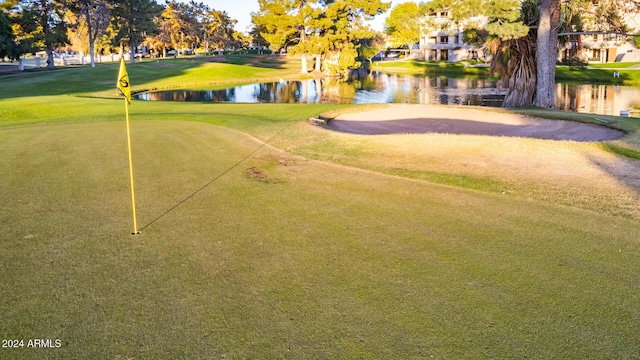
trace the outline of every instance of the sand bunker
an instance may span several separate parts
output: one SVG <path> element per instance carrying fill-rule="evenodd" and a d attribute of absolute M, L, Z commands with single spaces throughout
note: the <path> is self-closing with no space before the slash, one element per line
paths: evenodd
<path fill-rule="evenodd" d="M 394 104 L 387 107 L 364 112 L 341 115 L 329 122 L 329 127 L 339 131 L 366 135 L 409 133 L 438 133 L 522 137 L 557 140 L 588 141 L 600 141 L 617 139 L 623 136 L 624 132 L 602 126 L 568 121 L 547 120 L 520 115 L 481 110 L 476 108 L 456 107 L 449 107 L 433 105 L 416 105 Z"/>

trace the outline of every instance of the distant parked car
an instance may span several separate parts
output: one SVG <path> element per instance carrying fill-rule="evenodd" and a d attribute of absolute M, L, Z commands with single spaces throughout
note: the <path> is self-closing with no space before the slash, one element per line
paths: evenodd
<path fill-rule="evenodd" d="M 400 57 L 400 53 L 398 52 L 390 52 L 385 56 L 388 58 L 398 58 Z"/>

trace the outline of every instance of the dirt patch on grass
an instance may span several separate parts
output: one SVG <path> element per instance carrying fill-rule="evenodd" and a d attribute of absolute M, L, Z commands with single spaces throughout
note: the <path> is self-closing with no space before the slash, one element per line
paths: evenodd
<path fill-rule="evenodd" d="M 258 169 L 255 167 L 249 167 L 245 172 L 249 178 L 257 179 L 258 180 L 262 182 L 269 182 L 269 175 L 264 170 Z"/>
<path fill-rule="evenodd" d="M 329 127 L 339 131 L 365 135 L 411 133 L 433 133 L 479 135 L 521 137 L 556 140 L 589 141 L 601 141 L 618 139 L 624 136 L 624 132 L 602 126 L 568 121 L 540 119 L 514 114 L 483 110 L 474 108 L 448 107 L 432 105 L 395 105 L 356 113 L 341 114 L 329 122 Z"/>

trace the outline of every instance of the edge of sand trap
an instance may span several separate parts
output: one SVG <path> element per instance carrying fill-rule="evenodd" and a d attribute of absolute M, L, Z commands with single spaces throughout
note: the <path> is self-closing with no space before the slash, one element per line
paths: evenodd
<path fill-rule="evenodd" d="M 618 139 L 626 134 L 622 131 L 593 124 L 587 124 L 570 121 L 540 119 L 517 114 L 504 113 L 471 108 L 430 105 L 391 104 L 386 107 L 354 113 L 342 114 L 328 122 L 328 127 L 338 131 L 358 134 L 371 135 L 411 133 L 435 133 L 479 135 L 521 137 L 555 140 L 590 141 L 601 141 Z"/>

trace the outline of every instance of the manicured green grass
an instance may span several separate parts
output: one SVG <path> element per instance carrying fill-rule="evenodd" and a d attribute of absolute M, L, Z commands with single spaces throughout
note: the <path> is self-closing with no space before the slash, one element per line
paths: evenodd
<path fill-rule="evenodd" d="M 632 358 L 640 352 L 639 282 L 640 226 L 636 218 L 530 198 L 527 194 L 499 192 L 502 182 L 480 174 L 460 175 L 452 171 L 461 167 L 451 155 L 444 164 L 450 171 L 420 171 L 428 162 L 416 150 L 456 141 L 456 137 L 418 135 L 370 137 L 336 133 L 307 125 L 303 120 L 316 114 L 346 109 L 338 105 L 206 104 L 133 102 L 131 109 L 138 220 L 143 234 L 131 237 L 132 231 L 123 101 L 105 83 L 115 77 L 116 66 L 74 69 L 71 83 L 54 87 L 60 71 L 0 79 L 0 243 L 0 334 L 3 339 L 51 338 L 63 341 L 60 349 L 0 349 L 0 357 L 15 359 L 58 358 L 156 359 L 161 358 L 343 358 L 347 359 L 500 358 Z M 147 63 L 128 68 L 135 86 L 176 86 L 198 78 L 196 70 L 211 71 L 211 82 L 221 81 L 213 69 L 226 64 L 187 65 L 177 74 L 171 66 L 137 74 Z M 494 142 L 498 152 L 535 148 L 549 156 L 566 149 L 578 154 L 587 149 L 611 155 L 590 145 L 510 139 L 461 138 L 485 148 Z M 250 69 L 241 72 L 272 72 L 263 76 L 287 75 L 287 69 Z M 633 121 L 622 122 L 634 140 Z"/>
<path fill-rule="evenodd" d="M 640 152 L 635 150 L 613 144 L 606 144 L 606 143 L 601 145 L 604 150 L 617 154 L 628 157 L 633 159 L 640 160 Z"/>
<path fill-rule="evenodd" d="M 198 58 L 149 60 L 142 62 L 127 65 L 133 92 L 160 88 L 200 86 L 216 84 L 271 80 L 282 78 L 289 78 L 299 75 L 298 63 L 293 60 L 284 57 L 268 58 L 264 61 L 260 61 L 261 66 L 247 66 L 238 61 L 234 63 L 208 62 Z M 66 94 L 73 95 L 83 94 L 104 97 L 115 96 L 114 85 L 118 64 L 101 64 L 93 69 L 87 67 L 71 68 L 65 68 L 47 72 L 43 71 L 4 76 L 0 77 L 2 81 L 12 85 L 0 90 L 0 99 L 5 98 Z M 257 62 L 256 56 L 247 56 L 247 61 Z"/>
<path fill-rule="evenodd" d="M 628 69 L 622 70 L 612 69 L 606 66 L 598 66 L 598 68 L 576 69 L 572 69 L 567 66 L 556 66 L 556 80 L 595 83 L 593 82 L 612 84 L 636 85 L 640 85 L 640 73 L 639 69 Z M 620 73 L 618 78 L 614 77 L 614 72 Z"/>
<path fill-rule="evenodd" d="M 589 64 L 588 66 L 591 68 L 614 69 L 619 69 L 636 68 L 640 68 L 640 62 L 613 62 L 615 63 L 597 64 Z"/>
<path fill-rule="evenodd" d="M 560 65 L 556 67 L 556 80 L 568 82 L 568 81 L 592 83 L 596 82 L 601 83 L 613 84 L 636 85 L 640 84 L 640 69 L 631 68 L 632 65 L 622 65 L 618 67 L 616 64 L 598 64 L 586 69 L 573 69 L 568 66 L 562 66 Z M 400 61 L 375 62 L 372 67 L 373 70 L 389 72 L 401 72 L 417 74 L 445 74 L 453 76 L 478 75 L 479 76 L 491 76 L 490 69 L 486 67 L 466 66 L 462 63 L 454 63 L 412 60 L 404 60 Z M 619 73 L 619 77 L 614 79 L 614 72 Z"/>
<path fill-rule="evenodd" d="M 386 71 L 398 71 L 414 73 L 435 74 L 445 74 L 462 76 L 465 75 L 478 75 L 489 76 L 490 72 L 488 67 L 465 66 L 464 64 L 458 63 L 449 63 L 442 61 L 438 62 L 413 60 L 402 60 L 400 61 L 395 61 L 375 62 L 372 67 L 373 70 Z"/>

